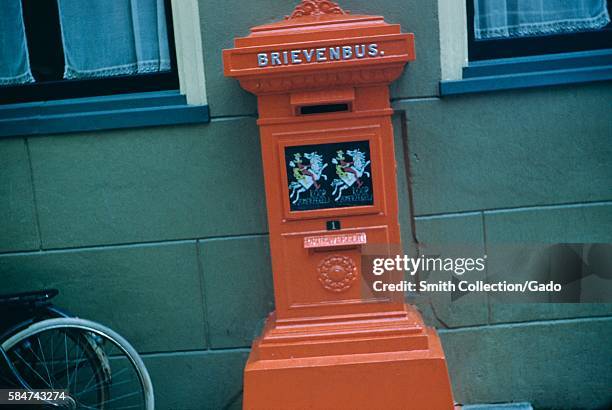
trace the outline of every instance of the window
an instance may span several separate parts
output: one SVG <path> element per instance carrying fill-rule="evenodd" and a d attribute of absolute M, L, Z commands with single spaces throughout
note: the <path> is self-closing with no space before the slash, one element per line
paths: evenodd
<path fill-rule="evenodd" d="M 506 58 L 612 48 L 612 31 L 610 1 L 602 0 L 584 0 L 578 1 L 556 0 L 467 0 L 468 38 L 469 47 L 468 52 L 470 61 Z"/>
<path fill-rule="evenodd" d="M 150 91 L 175 90 L 179 88 L 174 43 L 170 0 L 10 0 L 3 0 L 3 11 L 0 15 L 0 104 L 64 99 Z"/>

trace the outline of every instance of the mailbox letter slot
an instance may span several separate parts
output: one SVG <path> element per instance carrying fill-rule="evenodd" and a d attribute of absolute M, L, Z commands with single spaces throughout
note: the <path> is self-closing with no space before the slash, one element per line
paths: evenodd
<path fill-rule="evenodd" d="M 327 113 L 342 112 L 346 112 L 350 110 L 348 104 L 344 103 L 345 104 L 324 104 L 318 105 L 304 106 L 300 107 L 300 114 L 303 115 L 320 114 Z"/>
<path fill-rule="evenodd" d="M 353 104 L 355 99 L 355 92 L 353 88 L 342 88 L 340 89 L 334 89 L 327 91 L 299 92 L 291 94 L 291 104 L 294 108 L 295 115 L 307 115 L 340 112 L 347 112 L 352 111 Z"/>

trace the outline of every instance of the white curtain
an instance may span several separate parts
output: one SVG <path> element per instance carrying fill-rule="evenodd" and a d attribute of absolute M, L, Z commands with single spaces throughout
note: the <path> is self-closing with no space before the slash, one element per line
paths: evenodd
<path fill-rule="evenodd" d="M 606 0 L 474 0 L 475 15 L 474 19 L 475 39 L 488 39 L 548 35 L 600 29 L 610 22 L 610 18 L 608 14 Z"/>
<path fill-rule="evenodd" d="M 21 0 L 2 0 L 2 4 L 0 10 L 0 86 L 4 86 L 29 83 L 34 81 L 30 67 L 21 3 Z"/>
<path fill-rule="evenodd" d="M 168 45 L 166 19 L 163 0 L 58 0 L 65 60 L 64 79 L 92 78 L 160 72 L 171 69 Z"/>

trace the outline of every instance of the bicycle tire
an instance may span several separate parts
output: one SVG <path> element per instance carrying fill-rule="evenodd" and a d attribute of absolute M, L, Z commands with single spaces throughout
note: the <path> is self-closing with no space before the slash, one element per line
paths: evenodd
<path fill-rule="evenodd" d="M 95 334 L 110 340 L 125 354 L 135 369 L 142 387 L 146 410 L 154 410 L 154 392 L 150 376 L 142 360 L 137 352 L 129 342 L 123 337 L 113 330 L 99 323 L 79 318 L 56 318 L 54 319 L 47 319 L 33 324 L 9 337 L 1 343 L 2 348 L 7 352 L 22 341 L 48 330 L 57 329 L 77 329 Z"/>

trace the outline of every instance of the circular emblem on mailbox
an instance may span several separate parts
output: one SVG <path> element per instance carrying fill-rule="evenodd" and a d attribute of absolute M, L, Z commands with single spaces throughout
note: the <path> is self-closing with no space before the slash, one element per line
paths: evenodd
<path fill-rule="evenodd" d="M 353 261 L 350 257 L 338 255 L 333 255 L 327 257 L 320 262 L 318 266 L 319 276 L 319 281 L 326 290 L 334 292 L 342 292 L 348 290 L 356 279 L 357 277 L 357 268 Z"/>

